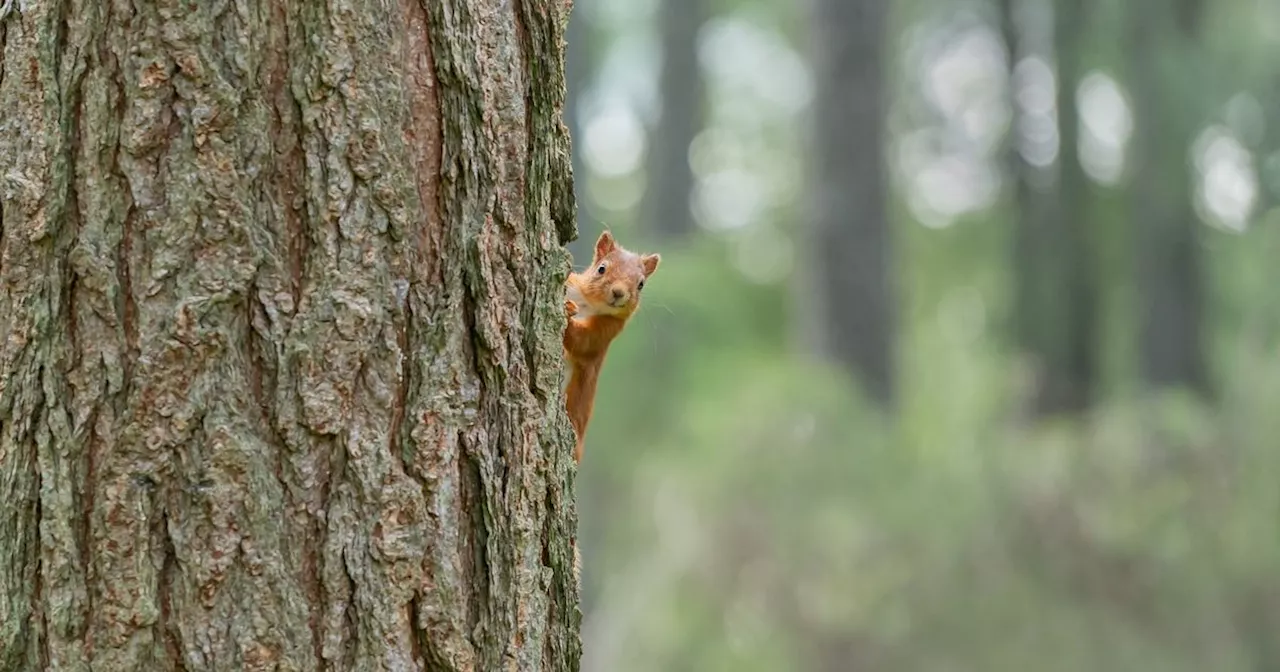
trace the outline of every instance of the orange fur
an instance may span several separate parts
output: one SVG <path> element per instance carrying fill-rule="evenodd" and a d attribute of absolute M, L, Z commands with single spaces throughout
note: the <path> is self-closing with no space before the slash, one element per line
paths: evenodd
<path fill-rule="evenodd" d="M 566 359 L 570 366 L 570 377 L 566 392 L 566 409 L 576 434 L 575 461 L 580 462 L 583 454 L 585 434 L 593 410 L 596 388 L 608 348 L 638 308 L 644 281 L 655 272 L 661 257 L 656 254 L 638 255 L 618 246 L 607 230 L 597 241 L 592 266 L 580 273 L 571 273 L 566 283 L 566 313 L 568 318 L 563 340 Z"/>

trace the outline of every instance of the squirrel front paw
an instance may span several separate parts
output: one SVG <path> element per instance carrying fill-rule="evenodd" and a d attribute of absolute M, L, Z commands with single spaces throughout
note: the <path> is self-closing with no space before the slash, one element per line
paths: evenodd
<path fill-rule="evenodd" d="M 565 299 L 565 306 L 566 316 L 570 318 L 574 317 L 578 312 L 578 306 L 573 300 Z"/>

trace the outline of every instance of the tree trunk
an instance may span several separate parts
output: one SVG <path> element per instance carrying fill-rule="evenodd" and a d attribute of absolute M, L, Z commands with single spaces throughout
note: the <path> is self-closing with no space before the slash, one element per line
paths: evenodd
<path fill-rule="evenodd" d="M 591 85 L 594 74 L 596 31 L 583 10 L 573 11 L 567 25 L 565 61 L 566 97 L 564 108 L 564 119 L 571 137 L 575 139 L 571 146 L 571 153 L 576 203 L 577 238 L 568 246 L 573 258 L 579 260 L 586 259 L 585 264 L 589 264 L 595 241 L 602 230 L 597 212 L 598 208 L 587 187 L 587 169 L 583 152 L 583 143 L 579 141 L 583 136 L 582 104 Z"/>
<path fill-rule="evenodd" d="M 691 211 L 694 176 L 689 160 L 689 148 L 702 127 L 703 115 L 703 81 L 697 51 L 697 37 L 704 20 L 704 0 L 662 0 L 660 12 L 660 29 L 662 48 L 659 88 L 660 100 L 660 119 L 649 139 L 651 148 L 644 207 L 645 223 L 649 230 L 666 237 L 679 237 L 691 233 L 695 227 Z"/>
<path fill-rule="evenodd" d="M 1180 387 L 1203 393 L 1210 390 L 1203 338 L 1203 267 L 1200 237 L 1202 229 L 1193 205 L 1188 151 L 1197 129 L 1196 108 L 1179 100 L 1178 91 L 1187 86 L 1184 73 L 1168 66 L 1181 61 L 1199 22 L 1201 0 L 1181 0 L 1171 13 L 1164 3 L 1147 0 L 1130 5 L 1129 40 L 1135 125 L 1132 153 L 1134 212 L 1138 277 L 1140 373 L 1145 384 L 1151 388 Z"/>
<path fill-rule="evenodd" d="M 860 381 L 870 398 L 885 405 L 892 404 L 894 393 L 894 336 L 896 312 L 893 308 L 892 247 L 886 204 L 887 178 L 885 168 L 884 40 L 887 28 L 888 0 L 817 0 L 814 4 L 815 123 L 814 150 L 817 159 L 812 178 L 817 271 L 816 282 L 822 319 L 824 348 Z"/>
<path fill-rule="evenodd" d="M 1053 48 L 1056 71 L 1057 124 L 1059 145 L 1055 174 L 1036 177 L 1037 168 L 1023 159 L 1015 142 L 1010 143 L 1010 171 L 1016 194 L 1014 262 L 1015 330 L 1019 350 L 1031 358 L 1036 373 L 1031 406 L 1038 415 L 1082 412 L 1089 407 L 1096 383 L 1096 316 L 1098 308 L 1092 255 L 1088 242 L 1089 187 L 1078 158 L 1079 120 L 1074 91 L 1080 76 L 1080 43 L 1083 38 L 1085 11 L 1080 0 L 1059 0 L 1055 4 Z M 1011 68 L 1030 49 L 1019 48 L 1021 31 L 1015 19 L 1015 1 L 1002 0 L 1004 30 Z M 1013 96 L 1014 138 L 1024 113 Z"/>
<path fill-rule="evenodd" d="M 20 3 L 0 25 L 0 329 L 0 593 L 0 670 L 572 670 L 579 659 L 570 432 L 561 407 L 562 288 L 574 215 L 567 137 L 561 125 L 563 1 L 440 0 L 344 4 L 244 0 L 234 3 L 48 1 Z"/>
<path fill-rule="evenodd" d="M 1091 190 L 1079 158 L 1080 122 L 1076 93 L 1083 71 L 1081 60 L 1089 13 L 1087 0 L 1059 0 L 1055 3 L 1054 42 L 1056 69 L 1056 105 L 1059 142 L 1056 194 L 1054 251 L 1046 255 L 1046 262 L 1055 262 L 1054 301 L 1061 303 L 1056 329 L 1049 328 L 1044 349 L 1053 377 L 1042 393 L 1040 407 L 1045 412 L 1080 412 L 1088 409 L 1096 392 L 1098 364 L 1097 318 L 1100 304 L 1097 282 L 1098 268 L 1090 242 Z"/>

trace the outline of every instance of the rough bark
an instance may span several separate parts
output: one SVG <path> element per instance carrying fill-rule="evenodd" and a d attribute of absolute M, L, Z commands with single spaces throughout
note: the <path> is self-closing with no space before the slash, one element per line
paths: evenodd
<path fill-rule="evenodd" d="M 1090 405 L 1096 385 L 1097 358 L 1096 327 L 1098 300 L 1094 279 L 1095 265 L 1088 239 L 1089 188 L 1078 157 L 1079 119 L 1074 93 L 1080 77 L 1081 42 L 1084 36 L 1086 9 L 1082 0 L 1058 0 L 1054 5 L 1053 53 L 1056 66 L 1057 123 L 1059 147 L 1054 173 L 1036 176 L 1037 168 L 1021 157 L 1016 142 L 1010 144 L 1009 167 L 1015 190 L 1014 262 L 1015 330 L 1018 348 L 1031 359 L 1036 374 L 1031 405 L 1038 415 L 1083 412 Z M 1003 25 L 1011 66 L 1033 49 L 1022 47 L 1021 31 L 1015 19 L 1016 1 L 1002 0 Z M 1014 130 L 1023 114 L 1014 99 Z"/>
<path fill-rule="evenodd" d="M 893 309 L 892 250 L 886 200 L 888 187 L 884 160 L 885 124 L 884 57 L 888 4 L 887 0 L 816 0 L 813 12 L 815 87 L 814 170 L 812 174 L 815 257 L 818 261 L 816 284 L 825 350 L 861 382 L 869 398 L 886 405 L 893 402 L 895 313 Z"/>
<path fill-rule="evenodd" d="M 1182 61 L 1195 35 L 1203 5 L 1201 0 L 1180 0 L 1170 13 L 1163 3 L 1137 2 L 1130 7 L 1128 40 L 1136 133 L 1132 145 L 1133 204 L 1139 314 L 1140 376 L 1149 388 L 1180 387 L 1207 394 L 1210 390 L 1203 331 L 1204 300 L 1201 226 L 1193 204 L 1189 147 L 1201 122 L 1197 107 L 1181 99 L 1177 93 L 1187 87 L 1184 74 L 1168 66 Z"/>
<path fill-rule="evenodd" d="M 664 0 L 661 4 L 659 21 L 662 49 L 662 63 L 659 80 L 660 116 L 651 136 L 647 185 L 643 210 L 647 228 L 660 236 L 677 237 L 691 233 L 695 227 L 691 209 L 694 179 L 688 149 L 703 126 L 703 80 L 697 53 L 697 37 L 705 18 L 704 0 Z"/>
<path fill-rule="evenodd" d="M 573 571 L 572 437 L 561 409 L 562 286 L 574 216 L 567 136 L 561 125 L 563 1 L 557 0 L 405 0 L 401 3 L 246 0 L 206 3 L 49 0 L 25 2 L 0 25 L 0 344 L 0 601 L 0 670 L 571 670 L 579 660 L 577 592 Z"/>

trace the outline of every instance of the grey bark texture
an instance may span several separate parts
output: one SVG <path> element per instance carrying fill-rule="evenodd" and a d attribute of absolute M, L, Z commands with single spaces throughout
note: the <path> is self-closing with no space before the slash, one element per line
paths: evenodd
<path fill-rule="evenodd" d="M 406 0 L 395 2 L 28 0 L 0 23 L 0 520 L 0 670 L 574 670 L 580 656 L 578 598 L 573 566 L 572 436 L 561 406 L 562 289 L 574 219 L 568 137 L 561 124 L 563 0 Z"/>
<path fill-rule="evenodd" d="M 819 266 L 815 277 L 824 349 L 863 385 L 869 399 L 891 406 L 895 395 L 895 354 L 893 344 L 896 331 L 891 234 L 886 204 L 884 55 L 889 5 L 888 0 L 816 0 L 813 5 L 815 88 L 814 173 L 812 178 L 815 257 Z"/>

